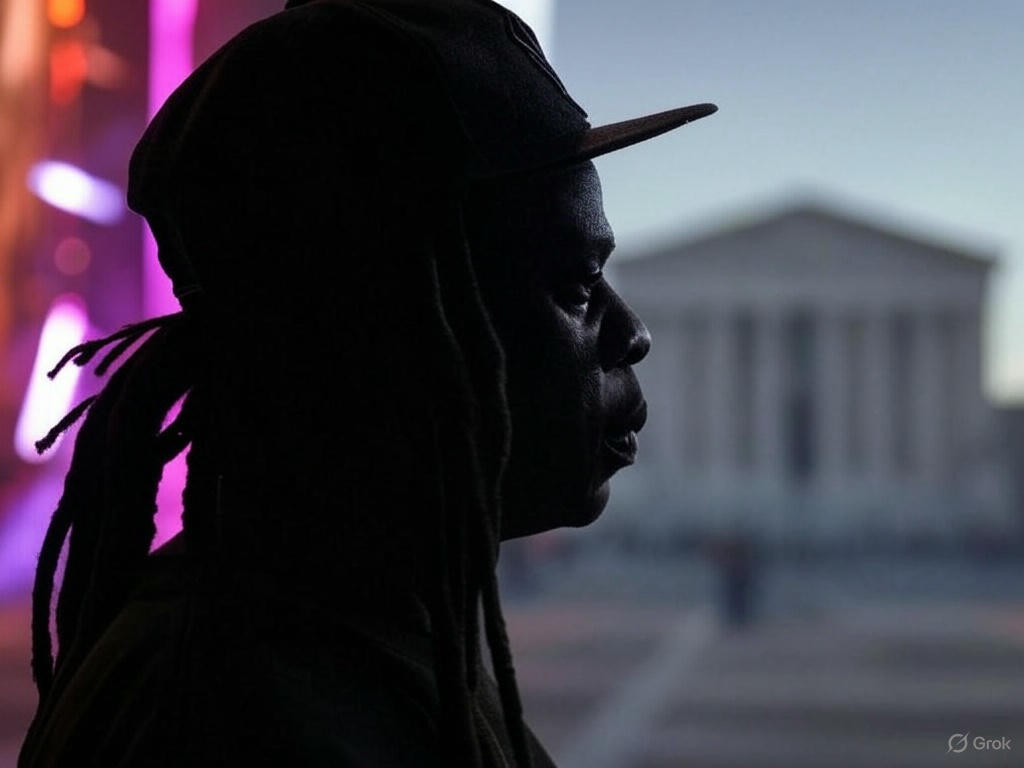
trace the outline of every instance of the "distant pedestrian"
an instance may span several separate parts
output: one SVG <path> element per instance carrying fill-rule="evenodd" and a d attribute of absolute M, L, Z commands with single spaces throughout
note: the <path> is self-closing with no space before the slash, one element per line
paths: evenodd
<path fill-rule="evenodd" d="M 755 550 L 753 539 L 748 533 L 733 531 L 715 540 L 711 548 L 712 558 L 718 569 L 720 614 L 724 625 L 735 628 L 743 628 L 753 621 L 756 571 Z"/>

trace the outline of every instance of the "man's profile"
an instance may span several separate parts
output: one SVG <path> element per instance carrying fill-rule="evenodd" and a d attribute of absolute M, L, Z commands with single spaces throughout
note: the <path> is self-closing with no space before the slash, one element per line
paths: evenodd
<path fill-rule="evenodd" d="M 140 323 L 71 351 L 64 361 L 106 369 L 136 345 L 100 393 L 57 425 L 42 446 L 86 412 L 62 498 L 43 542 L 33 599 L 33 668 L 41 699 L 19 765 L 546 766 L 553 762 L 524 723 L 494 575 L 500 540 L 593 521 L 608 502 L 610 476 L 633 461 L 646 410 L 632 367 L 648 353 L 650 334 L 601 274 L 614 245 L 592 159 L 713 113 L 706 103 L 593 129 L 549 65 L 526 24 L 490 0 L 292 0 L 285 11 L 244 30 L 188 77 L 150 124 L 132 158 L 128 202 L 151 226 L 183 312 Z M 164 464 L 189 447 L 182 534 L 150 555 L 156 490 Z M 66 539 L 69 553 L 56 607 L 56 655 L 49 629 L 55 569 Z M 480 617 L 495 678 L 482 663 Z"/>

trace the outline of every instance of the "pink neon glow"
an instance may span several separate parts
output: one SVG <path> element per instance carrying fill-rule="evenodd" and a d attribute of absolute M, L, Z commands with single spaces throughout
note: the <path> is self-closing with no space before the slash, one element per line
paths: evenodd
<path fill-rule="evenodd" d="M 197 9 L 197 0 L 151 0 L 149 28 L 150 33 L 149 78 L 149 117 L 153 116 L 170 94 L 192 71 L 193 35 Z"/>
<path fill-rule="evenodd" d="M 58 459 L 41 468 L 30 481 L 14 484 L 8 487 L 0 500 L 6 512 L 0 521 L 0 602 L 12 597 L 23 597 L 31 584 L 44 534 L 62 494 L 64 475 L 67 471 L 70 458 L 66 452 L 62 452 Z"/>
<path fill-rule="evenodd" d="M 92 176 L 73 165 L 56 161 L 43 161 L 34 165 L 29 171 L 27 181 L 30 189 L 43 200 L 57 208 L 85 218 L 95 223 L 108 225 L 116 223 L 124 213 L 124 192 L 116 185 Z"/>
<path fill-rule="evenodd" d="M 149 84 L 148 117 L 152 118 L 177 86 L 190 74 L 193 63 L 193 35 L 197 9 L 197 0 L 150 0 L 149 25 Z M 148 316 L 175 312 L 179 307 L 171 289 L 170 282 L 158 265 L 156 244 L 147 226 L 145 230 L 143 251 L 144 305 Z"/>
<path fill-rule="evenodd" d="M 190 74 L 193 63 L 193 35 L 197 10 L 197 0 L 150 0 L 149 55 L 149 87 L 148 116 L 152 118 L 176 87 Z M 183 454 L 165 468 L 157 499 L 158 511 L 156 517 L 157 533 L 152 546 L 158 546 L 181 530 L 181 497 L 185 476 L 185 458 Z M 180 308 L 173 294 L 170 282 L 159 266 L 156 244 L 148 227 L 144 227 L 143 256 L 143 284 L 144 306 L 148 316 L 172 313 Z"/>
<path fill-rule="evenodd" d="M 29 383 L 15 431 L 15 449 L 20 458 L 28 462 L 39 463 L 49 460 L 55 453 L 55 447 L 41 456 L 37 454 L 34 444 L 70 409 L 80 371 L 75 365 L 68 366 L 52 381 L 45 375 L 68 349 L 82 342 L 88 330 L 88 318 L 83 300 L 75 294 L 65 294 L 54 300 L 43 326 Z"/>

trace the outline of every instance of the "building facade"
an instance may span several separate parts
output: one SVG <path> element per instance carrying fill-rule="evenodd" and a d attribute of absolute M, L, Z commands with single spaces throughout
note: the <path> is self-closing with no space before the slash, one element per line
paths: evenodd
<path fill-rule="evenodd" d="M 622 525 L 641 525 L 650 532 L 707 533 L 742 527 L 772 542 L 841 543 L 858 540 L 911 541 L 917 539 L 951 541 L 974 534 L 992 535 L 1014 528 L 997 447 L 993 410 L 982 391 L 982 314 L 993 257 L 925 241 L 817 206 L 798 206 L 694 240 L 618 261 L 615 285 L 646 322 L 653 337 L 652 353 L 638 369 L 651 414 L 641 438 L 641 458 L 635 471 L 619 483 Z"/>

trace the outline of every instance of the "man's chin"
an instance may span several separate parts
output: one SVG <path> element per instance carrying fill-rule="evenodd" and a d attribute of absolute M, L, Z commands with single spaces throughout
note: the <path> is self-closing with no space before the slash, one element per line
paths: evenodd
<path fill-rule="evenodd" d="M 527 536 L 559 528 L 568 527 L 578 528 L 587 526 L 597 520 L 607 505 L 610 495 L 610 483 L 606 480 L 599 485 L 583 500 L 575 503 L 552 506 L 539 512 L 535 511 L 528 520 L 516 519 L 517 515 L 505 515 L 503 522 L 501 539 L 506 540 Z"/>
<path fill-rule="evenodd" d="M 585 504 L 580 507 L 575 521 L 564 523 L 569 527 L 584 527 L 596 521 L 607 506 L 610 496 L 610 482 L 606 479 L 592 493 Z"/>

